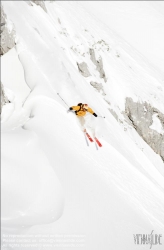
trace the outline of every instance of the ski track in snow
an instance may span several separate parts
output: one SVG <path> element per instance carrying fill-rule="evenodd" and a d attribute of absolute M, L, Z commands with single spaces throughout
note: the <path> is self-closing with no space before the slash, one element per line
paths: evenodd
<path fill-rule="evenodd" d="M 33 234 L 46 234 L 85 235 L 85 246 L 81 247 L 76 246 L 72 249 L 98 250 L 117 249 L 134 250 L 133 234 L 140 233 L 149 233 L 153 230 L 160 234 L 164 233 L 164 175 L 163 162 L 138 135 L 134 130 L 129 129 L 125 132 L 123 128 L 124 124 L 120 125 L 108 110 L 113 108 L 122 120 L 121 110 L 124 110 L 126 96 L 132 97 L 134 101 L 146 101 L 164 113 L 164 97 L 162 77 L 154 67 L 135 50 L 122 39 L 77 2 L 46 2 L 48 13 L 44 12 L 38 5 L 29 6 L 23 1 L 3 1 L 4 10 L 15 26 L 17 33 L 17 47 L 2 57 L 2 81 L 15 97 L 11 103 L 4 106 L 2 114 L 2 158 L 3 162 L 2 175 L 2 229 L 5 234 L 11 226 L 12 233 Z M 103 146 L 97 150 L 94 143 L 90 143 L 88 148 L 83 134 L 73 113 L 67 113 L 68 108 L 57 95 L 58 91 L 70 107 L 80 101 L 89 104 L 97 114 L 105 116 L 105 119 L 87 116 L 86 121 L 95 127 L 96 135 L 101 142 Z M 89 48 L 95 48 L 96 59 L 102 56 L 104 69 L 107 79 L 106 84 L 99 74 L 88 53 Z M 75 62 L 87 62 L 91 76 L 84 78 L 79 73 Z M 106 96 L 98 92 L 90 85 L 90 81 L 102 83 Z M 102 39 L 109 45 L 109 51 L 98 43 Z M 48 246 L 42 249 L 48 250 L 55 248 Z M 27 250 L 35 250 L 35 247 L 26 247 Z M 12 74 L 6 74 L 6 63 L 8 71 Z M 8 64 L 12 59 L 15 64 Z M 147 245 L 140 248 L 145 250 Z M 158 245 L 156 249 L 162 249 Z M 59 247 L 55 249 L 67 249 Z M 17 73 L 20 77 L 16 78 Z"/>

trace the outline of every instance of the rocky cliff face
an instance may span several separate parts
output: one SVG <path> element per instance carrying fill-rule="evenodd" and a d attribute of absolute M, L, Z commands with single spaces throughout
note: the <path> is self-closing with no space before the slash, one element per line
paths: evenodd
<path fill-rule="evenodd" d="M 84 62 L 80 63 L 77 63 L 78 68 L 80 73 L 85 77 L 87 77 L 91 76 L 90 72 L 89 72 L 87 64 Z"/>
<path fill-rule="evenodd" d="M 96 58 L 94 49 L 90 49 L 89 51 L 90 55 L 90 58 L 92 62 L 93 62 L 96 67 L 96 69 L 99 73 L 100 74 L 100 78 L 103 78 L 105 82 L 107 81 L 105 73 L 103 67 L 103 62 L 101 57 L 101 55 L 97 61 Z"/>
<path fill-rule="evenodd" d="M 9 50 L 15 46 L 15 32 L 12 26 L 7 23 L 7 18 L 5 14 L 2 6 L 0 7 L 1 15 L 1 38 L 0 51 L 0 55 L 2 55 L 9 51 Z"/>
<path fill-rule="evenodd" d="M 7 52 L 12 48 L 15 46 L 15 34 L 14 30 L 12 26 L 10 27 L 7 22 L 7 18 L 5 14 L 2 6 L 0 6 L 1 16 L 1 29 L 0 33 L 1 39 L 0 50 L 0 54 L 1 56 L 5 54 Z M 4 88 L 2 83 L 0 83 L 1 93 L 1 101 L 0 114 L 2 111 L 2 109 L 5 104 L 10 102 L 5 94 Z"/>
<path fill-rule="evenodd" d="M 1 103 L 0 114 L 2 112 L 2 108 L 5 104 L 10 102 L 5 94 L 3 85 L 4 84 L 0 83 L 1 93 Z"/>
<path fill-rule="evenodd" d="M 32 0 L 32 2 L 39 6 L 46 12 L 47 12 L 47 11 L 44 1 L 38 1 Z M 27 1 L 25 2 L 29 2 L 31 1 Z"/>
<path fill-rule="evenodd" d="M 126 98 L 125 113 L 126 120 L 134 127 L 139 134 L 154 151 L 161 156 L 161 157 L 164 162 L 164 114 L 163 114 L 157 109 L 153 107 L 149 104 L 145 102 L 143 103 L 135 102 L 130 98 Z"/>

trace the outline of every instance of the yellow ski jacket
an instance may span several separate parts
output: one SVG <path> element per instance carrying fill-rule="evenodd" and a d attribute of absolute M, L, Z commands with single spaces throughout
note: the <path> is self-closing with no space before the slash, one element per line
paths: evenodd
<path fill-rule="evenodd" d="M 72 105 L 71 110 L 74 110 L 77 116 L 85 116 L 86 114 L 86 112 L 91 112 L 89 113 L 94 114 L 94 111 L 89 107 L 86 109 L 82 107 L 84 106 L 73 106 Z"/>

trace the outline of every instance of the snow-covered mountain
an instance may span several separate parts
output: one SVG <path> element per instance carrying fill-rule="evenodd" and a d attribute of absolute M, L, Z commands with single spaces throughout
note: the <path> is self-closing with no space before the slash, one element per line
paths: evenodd
<path fill-rule="evenodd" d="M 2 1 L 5 22 L 4 33 L 4 54 L 1 58 L 2 83 L 4 88 L 3 104 L 1 117 L 2 157 L 2 249 L 46 249 L 69 249 L 102 250 L 115 249 L 129 250 L 137 248 L 134 235 L 154 233 L 161 236 L 164 232 L 164 84 L 164 72 L 157 62 L 162 62 L 162 55 L 156 56 L 156 60 L 152 63 L 152 55 L 148 56 L 148 52 L 140 41 L 139 45 L 127 36 L 126 22 L 133 16 L 135 20 L 135 28 L 140 17 L 138 13 L 142 14 L 142 21 L 148 21 L 153 13 L 154 26 L 160 22 L 160 27 L 164 24 L 164 20 L 159 7 L 162 3 L 132 4 L 116 2 L 89 2 L 67 1 Z M 87 145 L 85 136 L 74 113 L 67 111 L 69 107 L 75 105 L 80 102 L 87 103 L 99 117 L 86 114 L 86 126 L 90 135 L 98 138 L 103 145 L 100 149 L 94 142 Z M 17 45 L 8 51 L 7 47 L 8 37 Z M 153 38 L 152 45 L 161 37 L 161 33 L 156 31 L 156 39 Z M 153 249 L 161 249 L 164 242 L 161 238 L 161 244 L 157 244 Z M 139 244 L 141 249 L 148 249 L 150 245 Z M 117 13 L 117 24 L 113 20 L 112 13 Z M 121 19 L 123 29 L 119 30 L 118 26 Z M 141 8 L 141 4 L 145 9 L 146 16 Z M 110 15 L 108 20 L 108 7 Z M 127 20 L 123 18 L 126 13 Z"/>

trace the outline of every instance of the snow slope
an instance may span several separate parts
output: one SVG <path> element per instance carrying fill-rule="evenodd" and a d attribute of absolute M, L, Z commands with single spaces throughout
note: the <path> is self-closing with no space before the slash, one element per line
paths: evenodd
<path fill-rule="evenodd" d="M 28 240 L 31 234 L 44 241 L 35 241 L 36 245 L 12 246 L 12 249 L 53 249 L 78 249 L 93 250 L 121 249 L 130 250 L 135 248 L 133 234 L 141 233 L 148 234 L 153 230 L 158 234 L 164 233 L 164 166 L 161 159 L 139 136 L 136 132 L 125 124 L 122 114 L 127 96 L 137 100 L 146 101 L 164 113 L 164 99 L 163 80 L 161 74 L 145 59 L 119 36 L 98 20 L 91 14 L 86 12 L 78 2 L 46 2 L 47 13 L 34 4 L 30 6 L 23 1 L 7 1 L 2 4 L 8 17 L 14 24 L 17 35 L 16 54 L 13 48 L 10 54 L 19 67 L 9 65 L 10 59 L 9 54 L 2 56 L 2 77 L 4 85 L 18 97 L 4 107 L 2 114 L 2 228 L 4 234 L 11 231 L 13 235 L 21 234 Z M 89 104 L 97 114 L 105 116 L 105 120 L 87 115 L 86 120 L 88 125 L 94 127 L 97 136 L 104 146 L 97 151 L 94 142 L 88 147 L 76 117 L 72 112 L 67 113 L 68 108 L 57 95 L 58 91 L 69 106 L 82 102 Z M 107 80 L 106 84 L 99 74 L 88 53 L 90 47 L 95 49 L 96 58 L 102 57 Z M 84 61 L 87 63 L 91 76 L 84 78 L 79 72 L 76 64 Z M 7 78 L 6 66 L 9 72 L 13 72 L 13 66 L 15 74 L 20 76 L 19 83 L 20 88 L 15 84 L 11 87 L 11 79 Z M 102 84 L 105 96 L 90 85 L 90 81 L 97 81 Z M 109 109 L 113 109 L 118 114 L 121 124 L 114 118 Z M 141 245 L 140 249 L 147 249 L 148 246 Z M 153 247 L 161 250 L 161 244 Z M 21 74 L 22 66 L 24 70 L 24 78 Z M 11 249 L 8 245 L 1 249 Z M 53 242 L 50 235 L 56 236 Z M 21 93 L 26 93 L 23 98 Z M 23 101 L 23 105 L 18 105 Z"/>
<path fill-rule="evenodd" d="M 155 67 L 159 69 L 164 73 L 163 65 L 164 63 L 164 52 L 163 48 L 164 40 L 164 32 L 163 34 L 164 26 L 164 1 L 100 1 L 95 1 L 94 6 L 91 1 L 81 1 L 80 3 L 85 9 L 91 13 L 98 19 L 109 27 L 122 37 L 149 60 Z"/>

